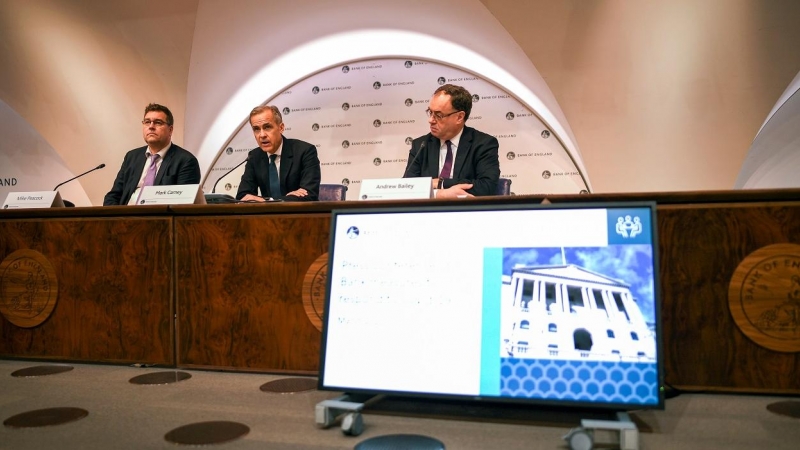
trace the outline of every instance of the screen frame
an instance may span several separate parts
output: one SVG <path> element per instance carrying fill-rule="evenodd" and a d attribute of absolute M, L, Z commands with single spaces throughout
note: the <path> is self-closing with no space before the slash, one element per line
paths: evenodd
<path fill-rule="evenodd" d="M 568 409 L 584 409 L 614 411 L 643 410 L 663 410 L 665 405 L 664 358 L 663 347 L 660 272 L 658 229 L 655 201 L 632 201 L 630 202 L 588 202 L 553 204 L 484 204 L 472 204 L 465 202 L 460 205 L 416 205 L 369 208 L 356 208 L 334 209 L 331 214 L 331 223 L 327 265 L 328 269 L 320 346 L 320 357 L 318 379 L 318 390 L 343 392 L 350 394 L 373 396 L 382 395 L 410 398 L 473 401 L 482 403 L 513 404 L 536 406 L 550 406 Z M 648 210 L 650 214 L 654 290 L 653 296 L 655 315 L 657 391 L 658 404 L 639 404 L 551 399 L 454 394 L 366 389 L 337 386 L 328 386 L 324 384 L 328 328 L 327 313 L 330 307 L 332 277 L 330 271 L 333 266 L 334 250 L 337 223 L 339 216 L 350 215 L 465 212 L 532 210 L 607 209 L 608 208 L 643 208 Z"/>

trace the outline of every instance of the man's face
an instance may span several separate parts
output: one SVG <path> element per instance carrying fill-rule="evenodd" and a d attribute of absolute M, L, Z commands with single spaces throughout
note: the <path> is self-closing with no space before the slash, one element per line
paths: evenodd
<path fill-rule="evenodd" d="M 260 148 L 265 152 L 271 154 L 275 153 L 281 144 L 282 140 L 281 134 L 284 130 L 284 123 L 277 124 L 272 112 L 268 110 L 251 117 L 250 122 L 254 136 Z"/>
<path fill-rule="evenodd" d="M 143 132 L 143 136 L 144 140 L 153 151 L 156 152 L 167 146 L 171 141 L 171 137 L 173 130 L 173 126 L 167 124 L 167 118 L 165 113 L 160 111 L 149 111 L 144 115 Z"/>
<path fill-rule="evenodd" d="M 452 114 L 454 110 L 452 106 L 450 94 L 440 93 L 432 97 L 429 104 L 429 108 L 433 113 L 428 120 L 430 129 L 432 135 L 443 141 L 451 139 L 457 135 L 464 126 L 464 112 L 459 112 Z M 447 116 L 437 121 L 436 116 Z"/>

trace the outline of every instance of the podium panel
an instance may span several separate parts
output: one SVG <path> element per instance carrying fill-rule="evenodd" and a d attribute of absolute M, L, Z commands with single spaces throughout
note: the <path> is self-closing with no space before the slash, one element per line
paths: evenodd
<path fill-rule="evenodd" d="M 26 297 L 42 290 L 57 289 L 52 297 L 55 304 L 48 318 L 27 328 L 16 325 L 4 317 L 0 321 L 0 356 L 65 360 L 125 363 L 174 364 L 172 308 L 172 221 L 170 217 L 111 217 L 107 218 L 56 218 L 0 221 L 0 257 L 7 258 L 17 250 L 28 249 L 35 251 L 52 266 L 57 283 L 51 283 L 42 274 L 35 259 L 22 260 L 17 271 L 0 274 L 4 287 L 15 286 L 2 300 L 9 306 L 5 313 L 35 316 L 38 311 L 30 311 Z"/>
<path fill-rule="evenodd" d="M 275 372 L 316 373 L 319 361 L 320 333 L 307 316 L 301 299 L 304 276 L 314 261 L 328 250 L 330 214 L 314 214 L 235 215 L 204 217 L 176 217 L 176 270 L 178 333 L 177 346 L 177 364 L 181 367 L 198 367 Z"/>

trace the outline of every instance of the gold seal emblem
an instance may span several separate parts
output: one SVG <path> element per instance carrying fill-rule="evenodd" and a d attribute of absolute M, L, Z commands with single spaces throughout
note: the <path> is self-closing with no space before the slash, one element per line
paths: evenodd
<path fill-rule="evenodd" d="M 328 253 L 324 253 L 315 260 L 309 267 L 304 278 L 302 294 L 303 300 L 303 305 L 309 321 L 320 331 L 322 331 L 322 319 L 324 312 L 325 299 L 327 286 L 328 270 Z"/>
<path fill-rule="evenodd" d="M 14 252 L 4 259 L 0 266 L 0 312 L 8 321 L 17 326 L 27 328 L 36 327 L 45 321 L 51 314 L 56 304 L 58 291 L 58 284 L 54 268 L 42 254 L 34 250 L 25 249 Z"/>
<path fill-rule="evenodd" d="M 769 349 L 781 352 L 800 352 L 800 245 L 790 244 L 774 244 L 759 249 L 747 256 L 736 269 L 731 280 L 728 297 L 732 317 L 737 325 L 745 335 L 759 345 Z"/>

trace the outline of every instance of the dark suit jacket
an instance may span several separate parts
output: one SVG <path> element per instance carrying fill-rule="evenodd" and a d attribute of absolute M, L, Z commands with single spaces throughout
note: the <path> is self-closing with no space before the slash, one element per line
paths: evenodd
<path fill-rule="evenodd" d="M 194 155 L 173 143 L 165 155 L 155 179 L 155 185 L 171 185 L 200 184 L 201 176 L 198 162 Z M 135 192 L 143 171 L 146 159 L 146 146 L 129 151 L 126 155 L 112 187 L 104 198 L 103 206 L 116 205 L 125 205 L 129 202 L 131 195 Z"/>
<path fill-rule="evenodd" d="M 456 184 L 469 183 L 474 186 L 466 191 L 476 196 L 483 196 L 496 195 L 498 180 L 500 176 L 499 159 L 498 155 L 499 144 L 496 138 L 469 127 L 465 127 L 460 138 L 453 169 L 453 178 L 443 180 L 442 188 L 448 188 Z M 414 140 L 410 152 L 404 178 L 417 177 L 426 177 L 439 178 L 439 151 L 441 144 L 440 140 L 429 133 Z M 425 143 L 424 149 L 420 149 Z"/>
<path fill-rule="evenodd" d="M 262 196 L 297 201 L 318 201 L 319 189 L 321 177 L 320 164 L 315 146 L 306 142 L 294 139 L 287 139 L 282 137 L 282 144 L 279 173 L 281 192 L 276 194 L 269 192 L 269 155 L 260 148 L 255 148 L 249 152 L 245 170 L 240 182 L 236 198 L 241 199 L 247 194 L 258 196 L 258 188 L 260 188 Z M 305 189 L 309 194 L 305 197 L 287 196 L 286 194 L 300 188 Z"/>

